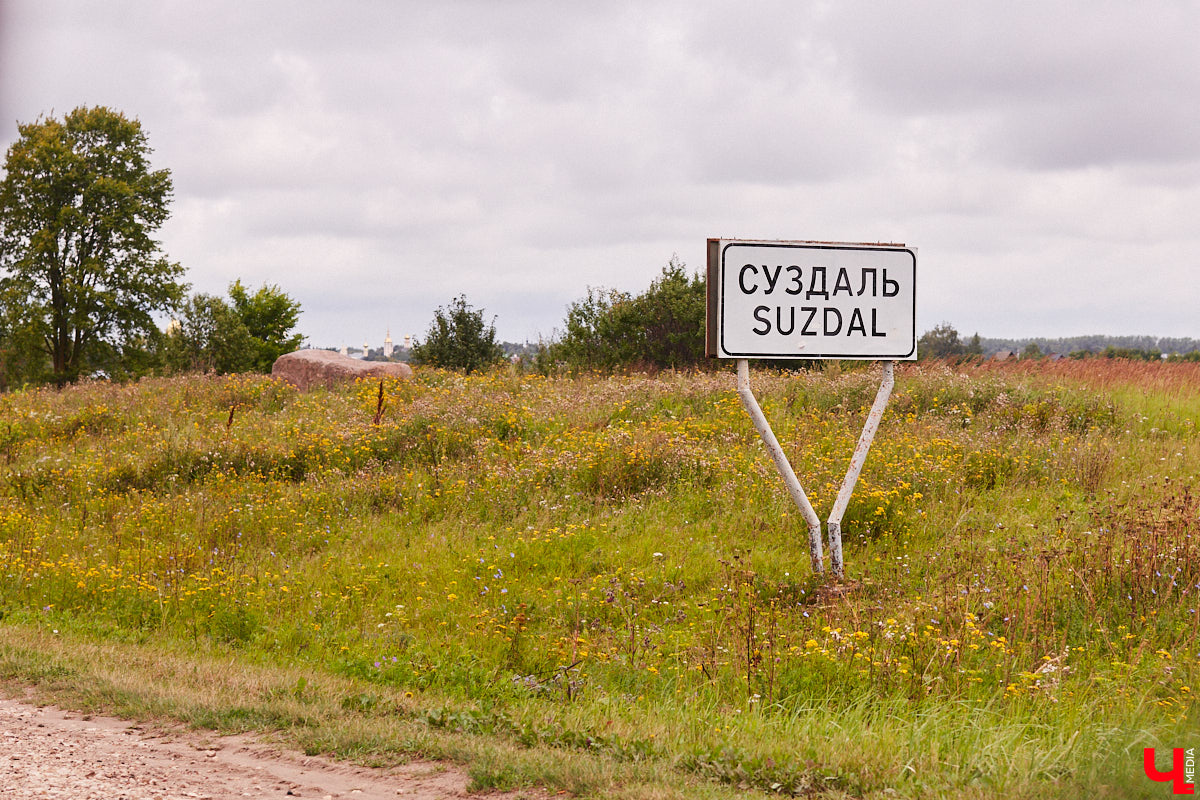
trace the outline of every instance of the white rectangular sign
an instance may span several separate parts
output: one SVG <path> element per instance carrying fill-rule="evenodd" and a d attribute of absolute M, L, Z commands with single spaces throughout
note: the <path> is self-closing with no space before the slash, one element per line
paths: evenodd
<path fill-rule="evenodd" d="M 707 354 L 721 358 L 910 360 L 916 358 L 915 301 L 916 249 L 900 245 L 709 239 Z"/>

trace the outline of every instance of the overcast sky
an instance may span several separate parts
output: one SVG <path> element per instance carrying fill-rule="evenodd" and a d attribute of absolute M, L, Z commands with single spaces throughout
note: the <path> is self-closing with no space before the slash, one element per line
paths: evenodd
<path fill-rule="evenodd" d="M 706 237 L 903 242 L 918 249 L 918 332 L 948 320 L 966 335 L 1014 337 L 1102 333 L 1200 337 L 1200 5 L 1195 2 L 776 2 L 330 2 L 255 0 L 0 0 L 0 146 L 8 149 L 18 124 L 86 105 L 106 105 L 140 120 L 154 150 L 153 165 L 172 171 L 174 214 L 159 236 L 166 256 L 183 264 L 194 290 L 223 295 L 230 281 L 275 284 L 302 303 L 301 329 L 314 346 L 381 345 L 385 332 L 424 334 L 435 308 L 461 294 L 496 320 L 500 338 L 517 341 L 550 336 L 590 285 L 641 292 L 675 253 L 693 269 L 703 269 Z"/>

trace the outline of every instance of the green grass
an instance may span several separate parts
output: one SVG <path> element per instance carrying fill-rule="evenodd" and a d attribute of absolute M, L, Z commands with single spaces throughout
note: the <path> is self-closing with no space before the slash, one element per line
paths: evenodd
<path fill-rule="evenodd" d="M 1196 746 L 1200 663 L 1200 496 L 1193 420 L 1200 416 L 1200 372 L 1191 364 L 1075 363 L 1026 367 L 905 366 L 843 525 L 848 580 L 836 591 L 809 570 L 806 530 L 738 402 L 731 373 L 555 379 L 501 372 L 475 377 L 423 371 L 412 383 L 386 382 L 379 424 L 378 382 L 303 395 L 263 377 L 183 378 L 0 395 L 0 676 L 75 702 L 223 730 L 267 729 L 305 749 L 380 763 L 421 755 L 466 762 L 478 788 L 544 785 L 586 796 L 690 797 L 749 791 L 823 797 L 1133 797 L 1163 788 L 1141 776 L 1142 747 Z M 753 375 L 755 390 L 819 514 L 827 514 L 879 379 L 875 370 L 834 366 L 821 372 Z M 211 698 L 202 689 L 215 671 L 230 676 Z"/>

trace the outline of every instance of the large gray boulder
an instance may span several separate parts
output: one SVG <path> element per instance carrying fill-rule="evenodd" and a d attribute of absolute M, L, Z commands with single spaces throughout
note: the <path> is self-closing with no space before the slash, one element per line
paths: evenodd
<path fill-rule="evenodd" d="M 337 383 L 351 382 L 359 378 L 391 377 L 410 378 L 414 372 L 408 364 L 397 362 L 371 362 L 355 359 L 333 351 L 317 349 L 305 349 L 283 355 L 274 362 L 271 376 L 290 382 L 303 392 L 318 385 L 331 388 Z"/>

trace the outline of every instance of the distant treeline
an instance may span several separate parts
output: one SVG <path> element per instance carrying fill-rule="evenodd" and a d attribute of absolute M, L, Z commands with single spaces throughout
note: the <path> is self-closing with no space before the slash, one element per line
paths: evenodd
<path fill-rule="evenodd" d="M 704 349 L 706 300 L 704 276 L 690 271 L 674 256 L 640 294 L 589 286 L 586 296 L 569 305 L 562 327 L 538 342 L 494 342 L 494 327 L 487 327 L 489 350 L 542 373 L 710 368 L 719 367 L 718 361 L 706 358 Z M 1059 338 L 987 339 L 976 333 L 964 339 L 950 322 L 943 322 L 921 335 L 917 348 L 921 359 L 977 360 L 1007 354 L 1020 358 L 1108 358 L 1150 361 L 1169 360 L 1200 361 L 1200 339 L 1145 336 L 1116 336 L 1096 335 Z M 463 335 L 463 325 L 449 319 L 447 329 L 455 331 L 455 339 L 474 340 L 482 334 L 482 309 L 461 316 L 475 320 L 474 330 Z M 809 368 L 817 362 L 772 360 L 768 365 L 776 369 Z M 465 368 L 451 359 L 437 365 L 453 369 Z M 439 329 L 435 324 L 422 342 L 432 339 Z M 403 350 L 392 355 L 393 359 L 408 357 Z"/>
<path fill-rule="evenodd" d="M 1078 357 L 1085 354 L 1099 356 L 1128 357 L 1142 355 L 1184 355 L 1200 351 L 1200 340 L 1184 337 L 1120 336 L 1089 335 L 1064 338 L 1032 338 L 1010 339 L 980 337 L 980 342 L 984 356 L 990 356 L 1004 352 L 1023 354 L 1034 344 L 1043 355 L 1058 354 L 1065 356 L 1074 355 Z"/>

